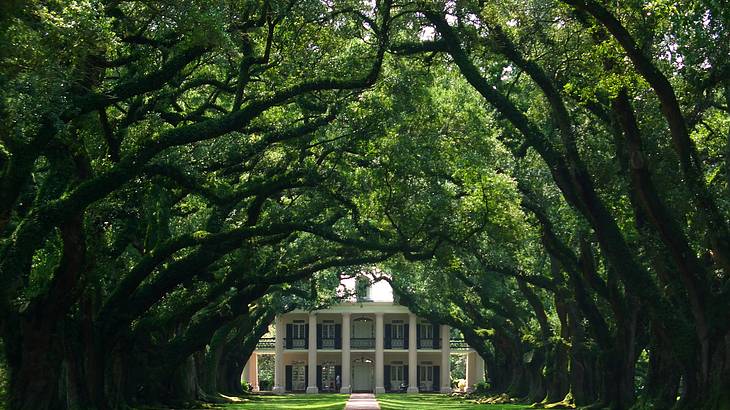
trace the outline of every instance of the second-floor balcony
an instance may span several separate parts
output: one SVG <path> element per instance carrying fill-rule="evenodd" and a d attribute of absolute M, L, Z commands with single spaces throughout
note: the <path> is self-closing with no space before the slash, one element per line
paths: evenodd
<path fill-rule="evenodd" d="M 333 338 L 321 338 L 320 341 L 318 348 L 323 349 L 340 349 L 337 345 L 336 340 Z"/>
<path fill-rule="evenodd" d="M 391 349 L 406 349 L 408 348 L 406 339 L 400 338 L 392 338 L 391 337 L 389 346 L 386 346 L 386 348 Z"/>
<path fill-rule="evenodd" d="M 374 349 L 375 342 L 375 338 L 356 338 L 351 340 L 351 348 L 360 349 Z M 269 337 L 267 338 L 261 338 L 257 344 L 257 349 L 262 350 L 275 350 L 275 338 Z M 458 338 L 452 338 L 450 341 L 450 350 L 467 350 L 471 349 L 464 339 Z M 405 339 L 390 339 L 391 346 L 385 345 L 385 349 L 408 349 L 407 342 Z M 333 339 L 328 339 L 322 338 L 320 349 L 340 349 L 339 344 Z M 292 339 L 292 344 L 290 349 L 305 349 L 308 343 L 303 339 Z M 431 349 L 433 345 L 431 339 L 421 339 L 421 349 Z"/>
<path fill-rule="evenodd" d="M 351 342 L 350 344 L 352 349 L 375 349 L 375 338 L 351 338 Z"/>
<path fill-rule="evenodd" d="M 305 338 L 285 338 L 285 348 L 288 349 L 307 349 L 308 347 L 307 339 Z"/>
<path fill-rule="evenodd" d="M 438 348 L 438 343 L 435 344 L 433 339 L 431 338 L 426 339 L 422 338 L 423 339 L 419 339 L 417 344 L 417 348 L 422 349 L 433 349 Z"/>

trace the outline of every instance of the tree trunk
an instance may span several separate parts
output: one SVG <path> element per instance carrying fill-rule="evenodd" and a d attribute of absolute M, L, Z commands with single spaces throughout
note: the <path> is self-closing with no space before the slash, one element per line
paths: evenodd
<path fill-rule="evenodd" d="M 548 382 L 547 391 L 547 396 L 544 402 L 551 403 L 560 401 L 565 397 L 569 390 L 568 370 L 569 358 L 569 353 L 565 341 L 569 340 L 569 331 L 567 317 L 567 308 L 562 298 L 556 294 L 554 300 L 556 310 L 560 323 L 560 340 L 554 344 L 551 356 L 552 360 L 548 359 L 547 364 L 546 378 Z"/>
<path fill-rule="evenodd" d="M 647 377 L 647 382 L 644 394 L 649 402 L 653 403 L 658 408 L 670 408 L 675 404 L 680 382 L 680 378 L 681 374 L 675 358 L 672 353 L 672 349 L 664 343 L 662 343 L 661 338 L 655 337 L 649 351 L 649 365 Z"/>
<path fill-rule="evenodd" d="M 569 324 L 571 332 L 570 367 L 569 375 L 572 395 L 576 405 L 583 406 L 593 403 L 596 400 L 591 391 L 590 384 L 590 375 L 591 367 L 588 362 L 589 360 L 586 354 L 584 343 L 585 343 L 585 336 L 584 331 L 580 323 L 582 319 L 576 306 L 568 305 L 568 312 Z"/>
<path fill-rule="evenodd" d="M 37 319 L 23 320 L 22 329 L 22 336 L 17 339 L 19 343 L 12 348 L 8 342 L 7 349 L 15 351 L 11 354 L 18 356 L 8 361 L 10 373 L 9 396 L 10 410 L 43 410 L 55 407 L 58 403 L 58 384 L 61 368 L 60 364 L 62 355 L 59 349 L 59 341 L 56 337 L 55 324 L 43 319 Z"/>

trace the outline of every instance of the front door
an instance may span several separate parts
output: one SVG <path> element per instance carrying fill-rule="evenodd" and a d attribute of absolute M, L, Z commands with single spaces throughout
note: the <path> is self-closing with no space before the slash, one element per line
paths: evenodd
<path fill-rule="evenodd" d="M 353 367 L 352 387 L 353 391 L 358 392 L 373 392 L 372 379 L 372 368 L 369 364 L 363 363 L 355 363 Z"/>
<path fill-rule="evenodd" d="M 394 364 L 390 366 L 390 385 L 392 390 L 400 390 L 401 385 L 404 381 L 404 365 L 400 364 Z"/>
<path fill-rule="evenodd" d="M 302 391 L 306 389 L 305 378 L 306 369 L 305 365 L 301 364 L 296 364 L 292 366 L 292 391 Z"/>
<path fill-rule="evenodd" d="M 426 391 L 433 391 L 433 366 L 429 364 L 423 364 L 419 366 L 419 387 Z"/>

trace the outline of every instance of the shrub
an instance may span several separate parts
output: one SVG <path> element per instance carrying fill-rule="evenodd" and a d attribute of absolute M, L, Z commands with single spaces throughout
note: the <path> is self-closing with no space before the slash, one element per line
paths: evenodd
<path fill-rule="evenodd" d="M 259 386 L 260 390 L 265 391 L 272 390 L 273 385 L 273 381 L 270 379 L 260 379 L 259 382 Z"/>
<path fill-rule="evenodd" d="M 490 388 L 489 384 L 485 381 L 481 381 L 475 384 L 475 393 L 480 394 L 487 394 Z"/>

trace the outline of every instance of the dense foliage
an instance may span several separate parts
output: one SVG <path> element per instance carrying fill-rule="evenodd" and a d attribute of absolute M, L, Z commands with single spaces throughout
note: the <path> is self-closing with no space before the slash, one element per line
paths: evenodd
<path fill-rule="evenodd" d="M 537 402 L 617 408 L 728 408 L 730 396 L 730 9 L 715 1 L 604 2 L 599 0 L 398 2 L 240 0 L 214 1 L 35 1 L 3 3 L 0 18 L 0 258 L 0 335 L 9 376 L 8 399 L 12 409 L 116 408 L 143 403 L 220 400 L 218 393 L 241 394 L 240 374 L 246 360 L 276 314 L 296 307 L 313 308 L 331 303 L 339 277 L 367 271 L 392 283 L 400 301 L 416 312 L 459 329 L 486 361 L 491 389 Z"/>

